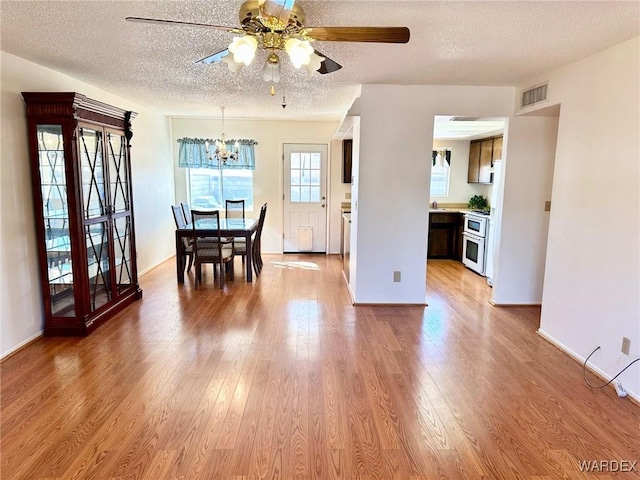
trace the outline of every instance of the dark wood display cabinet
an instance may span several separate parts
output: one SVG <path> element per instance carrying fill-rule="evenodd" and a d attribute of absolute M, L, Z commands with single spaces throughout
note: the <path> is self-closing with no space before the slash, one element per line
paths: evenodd
<path fill-rule="evenodd" d="M 88 98 L 78 93 L 50 93 L 22 92 L 26 106 L 39 266 L 45 318 L 44 335 L 86 335 L 126 306 L 143 295 L 138 283 L 136 257 L 130 159 L 131 121 L 136 114 Z"/>

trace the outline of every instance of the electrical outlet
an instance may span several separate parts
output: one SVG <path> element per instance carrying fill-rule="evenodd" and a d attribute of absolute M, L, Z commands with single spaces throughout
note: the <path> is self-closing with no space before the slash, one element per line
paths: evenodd
<path fill-rule="evenodd" d="M 621 352 L 626 355 L 629 355 L 630 351 L 630 339 L 626 337 L 623 337 L 622 343 Z"/>
<path fill-rule="evenodd" d="M 393 282 L 401 282 L 401 271 L 394 271 L 393 274 Z"/>

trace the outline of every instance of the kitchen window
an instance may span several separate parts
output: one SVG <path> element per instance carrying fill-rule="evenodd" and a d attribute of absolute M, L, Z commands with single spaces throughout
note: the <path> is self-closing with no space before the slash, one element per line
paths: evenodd
<path fill-rule="evenodd" d="M 430 193 L 430 197 L 444 197 L 448 196 L 450 173 L 450 163 L 451 151 L 448 149 L 441 149 L 437 151 L 433 151 L 432 158 L 431 180 Z"/>

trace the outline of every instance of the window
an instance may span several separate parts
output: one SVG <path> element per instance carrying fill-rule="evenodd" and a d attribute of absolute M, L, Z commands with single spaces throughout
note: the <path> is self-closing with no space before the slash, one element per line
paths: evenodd
<path fill-rule="evenodd" d="M 245 199 L 245 210 L 253 211 L 253 170 L 233 169 L 188 168 L 188 183 L 190 202 L 190 206 L 195 209 L 202 208 L 225 209 L 225 200 Z"/>
<path fill-rule="evenodd" d="M 294 203 L 316 203 L 320 202 L 321 181 L 321 154 L 314 152 L 292 152 L 291 157 L 290 188 L 291 188 L 290 202 Z"/>
<path fill-rule="evenodd" d="M 431 173 L 431 178 L 430 197 L 444 197 L 448 196 L 450 172 L 450 150 L 445 150 L 433 151 L 433 163 Z"/>

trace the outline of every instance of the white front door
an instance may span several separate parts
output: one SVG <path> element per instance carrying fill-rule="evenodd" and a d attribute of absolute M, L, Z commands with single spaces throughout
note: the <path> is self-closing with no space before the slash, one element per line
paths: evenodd
<path fill-rule="evenodd" d="M 326 225 L 327 221 L 326 206 L 326 177 L 328 149 L 327 145 L 305 144 L 284 144 L 284 252 L 326 252 Z"/>

